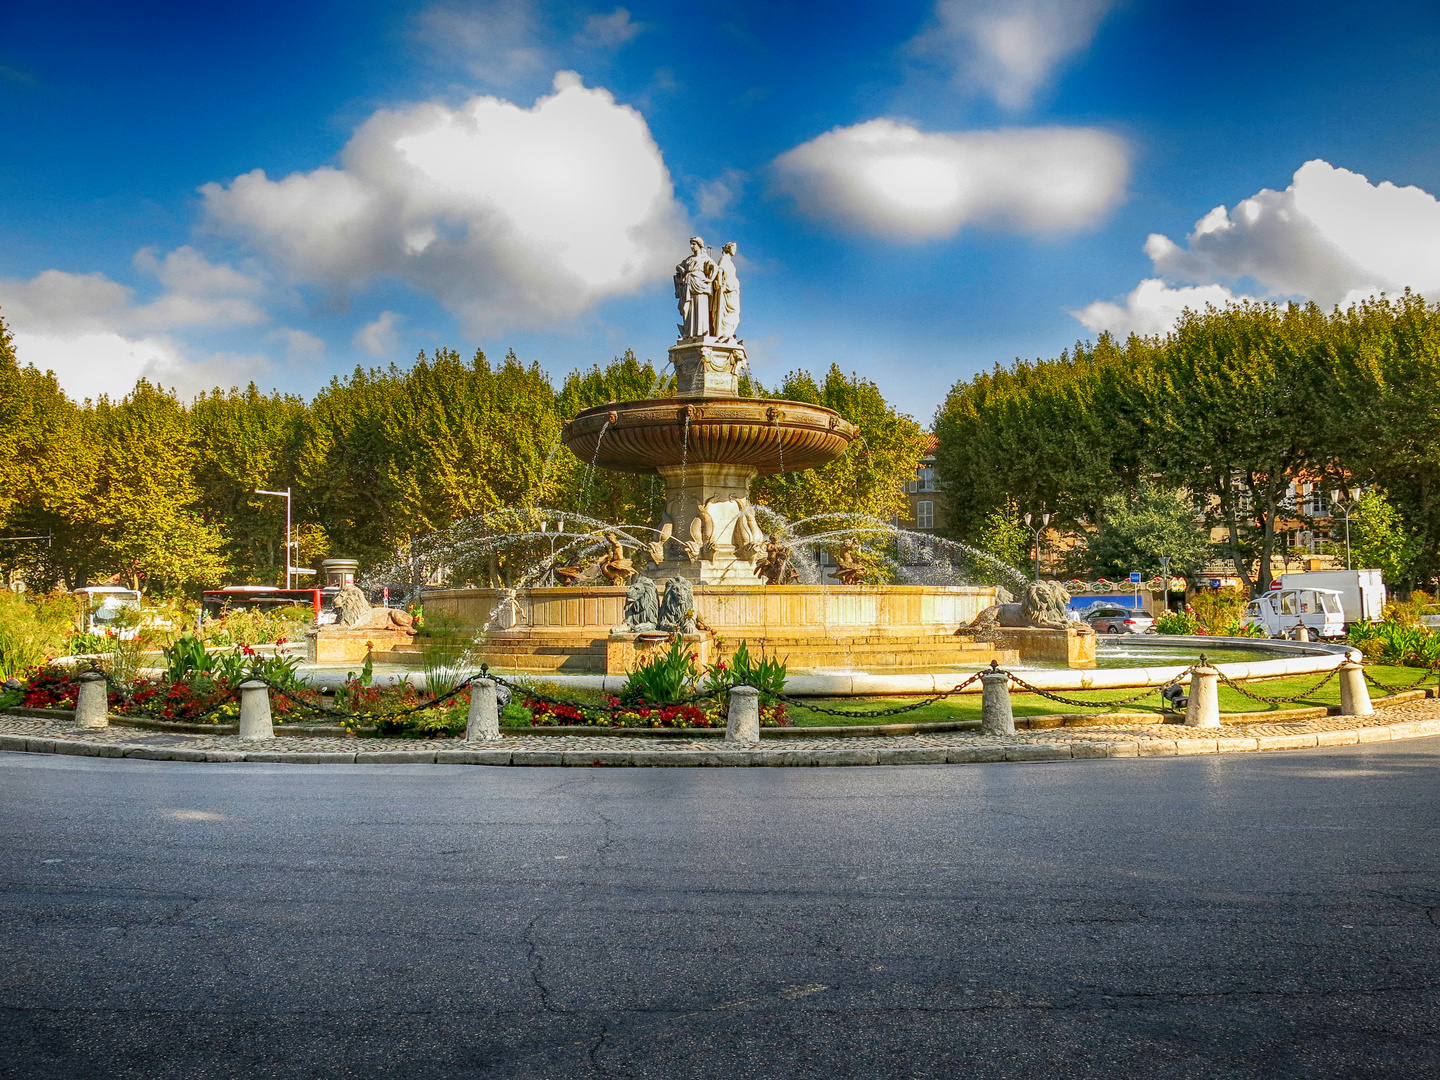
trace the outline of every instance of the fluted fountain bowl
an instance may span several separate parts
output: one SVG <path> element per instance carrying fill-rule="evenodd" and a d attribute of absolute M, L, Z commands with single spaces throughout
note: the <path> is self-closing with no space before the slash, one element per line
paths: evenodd
<path fill-rule="evenodd" d="M 611 470 L 645 474 L 655 474 L 660 467 L 691 463 L 711 463 L 753 467 L 761 475 L 819 467 L 842 456 L 858 433 L 857 427 L 825 407 L 785 400 L 726 397 L 696 399 L 656 399 L 611 403 L 586 410 L 567 423 L 561 438 L 580 460 Z"/>

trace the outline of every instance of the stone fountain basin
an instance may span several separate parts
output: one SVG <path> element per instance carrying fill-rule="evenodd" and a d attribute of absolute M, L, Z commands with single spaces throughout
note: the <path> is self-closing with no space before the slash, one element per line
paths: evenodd
<path fill-rule="evenodd" d="M 843 456 L 859 429 L 825 407 L 785 400 L 723 397 L 701 399 L 657 399 L 611 403 L 586 410 L 565 425 L 562 440 L 580 459 L 610 470 L 647 474 L 657 473 L 660 467 L 709 463 L 751 467 L 760 475 L 815 468 Z"/>

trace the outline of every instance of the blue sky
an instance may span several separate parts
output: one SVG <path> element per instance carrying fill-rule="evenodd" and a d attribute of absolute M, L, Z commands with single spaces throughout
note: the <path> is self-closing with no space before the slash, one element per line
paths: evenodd
<path fill-rule="evenodd" d="M 1440 295 L 1440 10 L 1432 4 L 1192 4 L 1094 0 L 942 0 L 938 3 L 661 5 L 635 1 L 622 6 L 512 3 L 194 5 L 8 4 L 0 44 L 0 305 L 25 360 L 56 370 L 74 397 L 122 393 L 142 374 L 189 393 L 248 382 L 306 394 L 358 364 L 406 363 L 437 344 L 538 361 L 556 377 L 624 350 L 659 360 L 676 333 L 670 274 L 691 233 L 741 246 L 744 336 L 762 382 L 834 362 L 876 380 L 893 400 L 925 422 L 955 380 L 1018 356 L 1050 355 L 1101 330 L 1162 332 L 1182 307 L 1237 296 L 1313 298 L 1326 305 L 1405 286 Z"/>

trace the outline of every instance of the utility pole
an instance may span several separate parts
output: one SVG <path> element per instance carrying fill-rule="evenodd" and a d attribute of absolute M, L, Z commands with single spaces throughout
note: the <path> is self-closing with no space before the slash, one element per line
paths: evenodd
<path fill-rule="evenodd" d="M 1041 523 L 1039 527 L 1032 527 L 1032 514 L 1028 511 L 1023 514 L 1023 520 L 1027 528 L 1034 535 L 1035 551 L 1035 580 L 1039 582 L 1041 573 L 1040 564 L 1040 535 L 1048 525 L 1053 514 L 1047 512 L 1041 513 Z"/>

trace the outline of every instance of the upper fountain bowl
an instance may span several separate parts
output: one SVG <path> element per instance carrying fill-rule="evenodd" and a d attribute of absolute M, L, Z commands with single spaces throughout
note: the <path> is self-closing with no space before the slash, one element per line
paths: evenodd
<path fill-rule="evenodd" d="M 582 460 L 612 470 L 645 474 L 657 473 L 660 467 L 692 463 L 710 463 L 752 467 L 760 474 L 815 468 L 843 456 L 859 429 L 825 407 L 785 400 L 711 396 L 702 400 L 658 399 L 610 403 L 585 410 L 564 426 L 562 441 Z"/>

